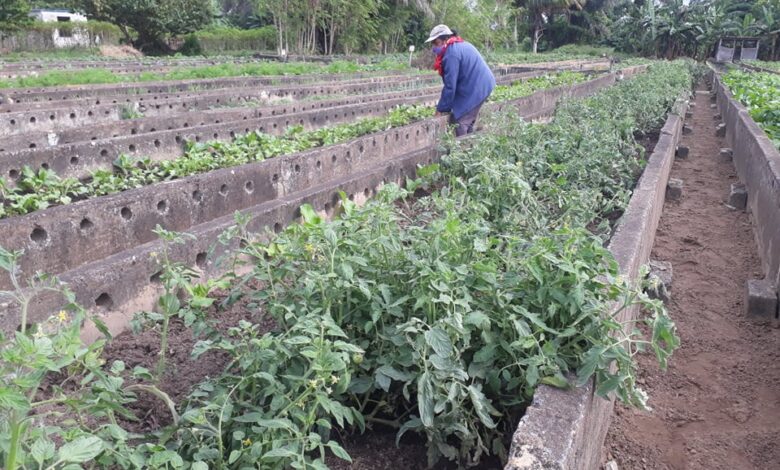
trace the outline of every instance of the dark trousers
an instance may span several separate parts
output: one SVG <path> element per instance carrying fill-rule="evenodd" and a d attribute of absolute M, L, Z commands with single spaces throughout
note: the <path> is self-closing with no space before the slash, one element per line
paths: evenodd
<path fill-rule="evenodd" d="M 483 102 L 457 119 L 454 119 L 452 114 L 450 114 L 450 124 L 456 124 L 455 132 L 458 137 L 474 132 L 474 126 L 480 110 L 484 102 Z"/>

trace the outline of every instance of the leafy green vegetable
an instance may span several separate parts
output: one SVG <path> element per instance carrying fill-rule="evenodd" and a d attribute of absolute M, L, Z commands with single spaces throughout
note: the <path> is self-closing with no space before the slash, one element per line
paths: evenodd
<path fill-rule="evenodd" d="M 30 213 L 55 205 L 63 205 L 79 200 L 101 196 L 223 168 L 235 166 L 350 140 L 361 136 L 395 127 L 400 127 L 433 115 L 432 108 L 416 105 L 404 105 L 391 110 L 384 116 L 367 118 L 305 132 L 302 126 L 290 126 L 283 135 L 278 136 L 255 131 L 237 137 L 230 142 L 212 141 L 204 143 L 191 143 L 183 156 L 171 160 L 153 161 L 148 158 L 133 158 L 123 155 L 116 159 L 113 171 L 99 170 L 94 172 L 90 181 L 83 182 L 73 178 L 59 178 L 54 171 L 46 169 L 34 170 L 25 166 L 22 170 L 16 187 L 8 187 L 5 181 L 0 177 L 0 218 Z M 510 85 L 497 86 L 491 101 L 499 101 L 515 99 L 549 87 L 572 84 L 584 80 L 585 76 L 579 73 L 564 72 L 560 74 L 540 77 Z"/>
<path fill-rule="evenodd" d="M 766 72 L 753 72 L 749 73 L 733 70 L 723 76 L 723 80 L 736 99 L 746 106 L 752 118 L 766 133 L 776 147 L 780 149 L 780 75 Z"/>

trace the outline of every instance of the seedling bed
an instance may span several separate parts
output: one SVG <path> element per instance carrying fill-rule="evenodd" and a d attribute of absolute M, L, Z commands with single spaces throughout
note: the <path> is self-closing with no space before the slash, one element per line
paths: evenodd
<path fill-rule="evenodd" d="M 443 191 L 442 199 L 433 199 L 433 197 L 439 197 L 439 193 L 434 194 L 431 198 L 423 198 L 417 202 L 423 204 L 423 211 L 414 215 L 422 225 L 413 224 L 402 233 L 413 234 L 409 230 L 418 230 L 417 235 L 425 238 L 397 238 L 397 243 L 394 241 L 395 233 L 392 225 L 379 223 L 390 214 L 381 212 L 383 205 L 370 204 L 361 210 L 352 203 L 374 196 L 377 188 L 387 186 L 378 198 L 380 201 L 397 201 L 397 196 L 392 196 L 392 191 L 401 191 L 395 186 L 386 183 L 408 181 L 407 178 L 414 178 L 420 165 L 429 164 L 438 158 L 439 150 L 434 146 L 413 150 L 383 161 L 378 165 L 371 165 L 351 172 L 340 178 L 304 188 L 278 198 L 247 208 L 241 218 L 234 220 L 230 214 L 190 228 L 190 231 L 195 237 L 180 244 L 175 241 L 178 238 L 175 234 L 159 232 L 168 242 L 151 242 L 79 269 L 79 272 L 68 272 L 63 277 L 63 280 L 70 282 L 78 301 L 87 287 L 94 293 L 101 292 L 93 301 L 97 308 L 113 309 L 120 305 L 125 305 L 133 293 L 137 297 L 143 291 L 150 298 L 140 300 L 136 307 L 151 309 L 159 291 L 161 283 L 167 293 L 160 299 L 159 306 L 163 311 L 169 312 L 168 315 L 179 314 L 182 304 L 177 300 L 175 284 L 171 284 L 176 278 L 172 273 L 185 273 L 183 264 L 180 268 L 170 264 L 172 262 L 184 262 L 188 265 L 193 264 L 207 274 L 216 274 L 225 270 L 225 266 L 215 264 L 215 257 L 239 246 L 245 246 L 247 255 L 254 265 L 256 261 L 260 267 L 269 265 L 269 278 L 265 278 L 261 268 L 246 280 L 254 280 L 261 284 L 244 283 L 242 288 L 253 287 L 255 298 L 247 298 L 254 302 L 248 303 L 243 308 L 257 313 L 260 304 L 257 304 L 259 298 L 262 305 L 268 305 L 269 314 L 273 314 L 279 327 L 290 332 L 292 336 L 289 336 L 291 351 L 304 350 L 309 342 L 301 343 L 296 338 L 308 338 L 310 336 L 320 350 L 325 344 L 334 344 L 336 349 L 332 354 L 337 355 L 339 360 L 350 364 L 347 367 L 354 368 L 358 378 L 363 374 L 359 366 L 364 360 L 363 350 L 366 346 L 349 346 L 349 343 L 344 342 L 344 346 L 339 346 L 338 342 L 331 343 L 330 336 L 344 337 L 346 341 L 351 341 L 350 335 L 335 333 L 332 328 L 341 328 L 340 326 L 331 326 L 329 322 L 342 321 L 342 315 L 351 315 L 350 311 L 331 312 L 324 316 L 322 311 L 314 310 L 311 316 L 299 317 L 297 307 L 290 311 L 293 316 L 279 315 L 278 311 L 271 312 L 271 309 L 277 309 L 281 304 L 276 303 L 276 296 L 296 295 L 298 283 L 295 279 L 302 274 L 303 276 L 317 275 L 319 269 L 313 262 L 319 259 L 317 254 L 332 243 L 337 243 L 341 236 L 346 242 L 352 233 L 365 233 L 369 226 L 356 225 L 350 230 L 348 225 L 340 225 L 339 233 L 331 236 L 327 232 L 329 225 L 321 221 L 322 216 L 333 216 L 336 210 L 344 211 L 348 217 L 366 217 L 365 221 L 369 224 L 375 219 L 381 230 L 389 230 L 387 239 L 396 246 L 386 245 L 393 253 L 406 253 L 408 248 L 422 256 L 419 268 L 416 264 L 418 260 L 411 259 L 395 268 L 400 272 L 412 269 L 404 277 L 404 282 L 392 289 L 404 289 L 407 282 L 410 286 L 428 284 L 416 278 L 425 272 L 443 274 L 450 266 L 457 267 L 457 257 L 466 256 L 470 260 L 484 259 L 487 262 L 508 263 L 515 256 L 511 251 L 506 254 L 510 257 L 505 260 L 496 259 L 493 250 L 500 250 L 502 252 L 513 245 L 503 246 L 504 243 L 512 244 L 515 237 L 523 233 L 531 234 L 530 243 L 516 246 L 522 253 L 529 250 L 543 250 L 539 254 L 548 253 L 548 256 L 542 256 L 540 260 L 546 260 L 543 265 L 537 266 L 540 272 L 529 268 L 530 275 L 504 278 L 509 272 L 499 272 L 501 286 L 505 283 L 510 289 L 520 288 L 516 296 L 506 298 L 506 308 L 513 308 L 528 303 L 527 308 L 537 310 L 533 305 L 533 295 L 526 294 L 549 295 L 533 287 L 537 281 L 539 286 L 555 286 L 561 276 L 575 283 L 578 288 L 585 289 L 583 295 L 588 297 L 580 300 L 576 312 L 586 306 L 598 305 L 600 307 L 594 310 L 589 307 L 585 310 L 589 317 L 580 325 L 585 327 L 595 321 L 598 326 L 603 322 L 601 307 L 607 299 L 623 298 L 626 295 L 635 295 L 630 288 L 615 286 L 613 290 L 609 289 L 610 295 L 601 287 L 598 287 L 602 281 L 595 281 L 606 276 L 610 277 L 617 274 L 614 267 L 601 258 L 606 252 L 601 248 L 601 240 L 595 240 L 576 227 L 589 219 L 601 217 L 611 207 L 619 207 L 627 201 L 628 194 L 619 191 L 632 175 L 620 162 L 620 159 L 615 160 L 616 153 L 629 159 L 629 166 L 633 166 L 633 159 L 629 151 L 637 151 L 633 144 L 623 146 L 620 142 L 627 138 L 624 132 L 616 141 L 604 140 L 615 139 L 614 131 L 607 127 L 600 129 L 599 123 L 610 123 L 603 125 L 610 126 L 617 124 L 626 125 L 626 119 L 621 119 L 620 116 L 614 117 L 617 109 L 588 108 L 592 103 L 604 103 L 599 100 L 568 103 L 560 119 L 553 120 L 550 126 L 555 133 L 549 141 L 555 142 L 554 136 L 558 135 L 564 142 L 564 149 L 573 135 L 569 130 L 584 119 L 588 120 L 586 128 L 592 141 L 597 149 L 591 156 L 589 145 L 582 148 L 572 147 L 574 154 L 586 160 L 585 164 L 595 165 L 595 170 L 582 176 L 581 169 L 574 169 L 571 173 L 565 164 L 562 168 L 556 169 L 556 165 L 548 166 L 532 159 L 539 159 L 540 152 L 534 151 L 535 146 L 546 142 L 545 127 L 526 126 L 515 121 L 511 117 L 499 124 L 507 127 L 499 128 L 497 136 L 485 135 L 468 153 L 457 149 L 448 155 L 447 170 L 451 175 L 446 180 L 450 185 Z M 492 411 L 494 405 L 505 411 L 512 407 L 511 395 L 519 400 L 523 392 L 527 397 L 527 386 L 533 387 L 542 376 L 545 382 L 561 385 L 565 379 L 561 374 L 547 369 L 537 370 L 536 379 L 531 379 L 530 367 L 535 365 L 533 363 L 512 364 L 511 367 L 520 369 L 518 374 L 511 373 L 508 377 L 498 376 L 499 384 L 489 384 L 487 380 L 479 380 L 479 372 L 468 372 L 475 380 L 468 380 L 469 392 L 465 395 L 466 380 L 447 375 L 449 369 L 442 364 L 435 362 L 432 356 L 430 374 L 437 374 L 426 380 L 427 375 L 429 373 L 426 365 L 426 372 L 420 378 L 410 383 L 405 374 L 408 372 L 387 372 L 387 386 L 399 381 L 398 385 L 405 382 L 412 388 L 412 395 L 418 397 L 421 417 L 416 425 L 414 419 L 410 421 L 406 414 L 400 418 L 410 423 L 411 431 L 419 430 L 423 423 L 428 431 L 435 429 L 445 437 L 435 449 L 449 456 L 458 448 L 450 447 L 450 442 L 457 444 L 451 430 L 449 432 L 440 427 L 444 423 L 437 421 L 442 417 L 441 412 L 451 408 L 455 420 L 470 428 L 466 433 L 474 432 L 492 439 L 490 449 L 497 453 L 497 439 L 507 439 L 508 435 L 498 436 L 487 430 L 494 427 L 490 416 L 500 416 L 506 420 L 511 415 Z M 317 365 L 328 368 L 323 374 L 304 376 L 291 369 L 283 369 L 279 376 L 272 373 L 267 376 L 271 378 L 268 387 L 274 386 L 275 379 L 295 382 L 300 380 L 304 388 L 313 390 L 295 399 L 297 392 L 291 398 L 280 405 L 287 411 L 292 406 L 298 406 L 303 409 L 310 405 L 304 399 L 310 392 L 322 395 L 316 405 L 330 408 L 323 408 L 324 416 L 339 422 L 345 418 L 344 413 L 354 413 L 344 406 L 358 406 L 351 403 L 337 406 L 335 398 L 328 398 L 332 393 L 343 394 L 347 389 L 341 390 L 341 383 L 349 377 L 342 374 L 349 373 L 335 363 L 336 356 L 320 364 L 320 360 L 325 358 L 319 353 L 314 355 L 303 354 L 302 356 L 318 362 Z M 434 307 L 434 318 L 427 315 L 419 320 L 422 322 L 414 333 L 411 329 L 405 333 L 412 336 L 398 338 L 403 344 L 394 344 L 391 349 L 402 352 L 406 350 L 417 350 L 417 344 L 427 345 L 425 351 L 420 353 L 420 359 L 428 364 L 427 358 L 435 353 L 444 359 L 450 358 L 452 360 L 453 348 L 469 348 L 468 344 L 462 344 L 459 339 L 451 340 L 450 335 L 464 333 L 449 329 L 449 323 L 440 323 L 456 313 L 447 309 L 441 311 L 433 305 L 437 302 L 455 306 L 460 304 L 453 303 L 453 296 L 442 297 L 432 303 L 431 300 L 420 299 Z M 234 450 L 230 453 L 230 460 L 243 459 L 247 462 L 258 459 L 276 458 L 274 455 L 279 454 L 279 458 L 297 459 L 297 453 L 281 455 L 282 448 L 273 443 L 273 450 L 265 448 L 257 456 L 248 455 L 257 445 L 267 446 L 262 429 L 273 426 L 271 429 L 281 429 L 263 419 L 271 409 L 262 404 L 254 408 L 260 418 L 239 408 L 235 410 L 238 414 L 223 424 L 238 432 L 241 425 L 236 424 L 247 420 L 254 423 L 257 418 L 260 431 L 252 430 L 251 439 L 246 433 L 248 429 L 239 433 L 228 431 L 227 441 L 224 441 L 220 427 L 216 441 L 220 446 L 219 459 L 221 461 L 228 454 L 221 451 L 223 443 Z M 542 351 L 542 346 L 538 342 L 543 341 L 550 345 L 545 333 L 538 337 L 537 334 L 551 330 L 569 331 L 565 324 L 551 323 L 543 328 L 537 322 L 554 321 L 546 318 L 552 312 L 535 314 L 528 311 L 496 309 L 489 306 L 481 318 L 474 310 L 463 312 L 468 313 L 465 324 L 462 317 L 459 322 L 470 331 L 476 328 L 489 335 L 485 321 L 499 323 L 507 319 L 516 318 L 516 315 L 522 313 L 520 318 L 532 319 L 533 315 L 544 315 L 531 321 L 542 330 L 528 324 L 525 326 L 527 333 L 521 333 L 518 338 L 523 340 L 534 339 L 534 343 L 522 347 L 533 351 Z M 585 96 L 615 81 L 615 74 L 575 86 L 538 92 L 536 96 L 518 100 L 524 102 L 532 100 L 539 105 L 539 109 L 525 110 L 526 112 L 538 115 L 550 112 L 550 107 L 564 95 Z M 334 295 L 341 292 L 338 287 L 352 276 L 352 268 L 360 272 L 359 276 L 365 276 L 373 264 L 361 265 L 357 260 L 349 257 L 331 262 L 331 270 L 337 275 L 320 286 L 330 292 L 333 289 Z M 636 114 L 636 125 L 647 130 L 647 123 L 656 122 L 659 111 L 669 97 L 659 98 L 651 95 L 644 96 L 645 100 L 640 107 L 637 104 L 625 111 L 621 111 Z M 686 85 L 686 78 L 678 65 L 659 66 L 659 75 L 652 76 L 659 84 L 668 83 L 667 93 L 672 90 L 677 92 Z M 489 302 L 496 291 L 495 289 L 485 289 L 480 283 L 500 281 L 489 276 L 473 286 L 477 290 L 473 291 L 471 289 L 458 293 L 448 288 L 444 291 L 434 285 L 428 286 L 441 290 L 441 292 L 452 292 L 458 299 L 462 293 L 466 296 L 462 298 L 467 303 Z M 513 392 L 511 386 L 504 396 L 510 399 L 509 403 L 487 404 L 483 390 L 497 385 L 503 390 L 508 385 L 502 381 L 515 376 L 522 386 Z M 597 337 L 579 338 L 570 343 L 564 334 L 559 337 L 563 340 L 560 345 L 581 344 L 581 340 L 589 348 L 596 346 L 590 344 L 590 341 L 605 341 L 604 345 L 611 350 L 622 350 L 622 342 L 611 342 L 608 335 L 606 337 L 603 330 L 597 329 L 593 333 L 598 333 Z M 377 409 L 381 413 L 362 416 L 362 407 L 360 421 L 366 419 L 370 422 L 376 420 L 378 424 L 384 420 L 385 413 L 393 410 L 394 408 L 403 409 L 405 401 L 411 400 L 408 396 L 405 399 L 400 395 L 400 389 L 393 392 L 394 399 L 386 403 L 390 411 L 383 411 L 381 405 Z M 673 347 L 673 327 L 668 324 L 656 325 L 663 338 L 670 338 L 665 344 L 652 343 L 657 355 L 663 360 Z M 303 219 L 304 224 L 287 230 L 277 238 L 274 245 L 257 244 L 253 237 L 245 234 L 281 232 L 290 222 Z M 292 263 L 311 268 L 299 272 L 293 269 L 276 281 L 270 269 L 277 270 L 277 256 L 289 256 Z M 381 300 L 378 293 L 382 292 L 382 287 L 378 285 L 368 291 L 377 302 L 388 302 L 384 308 L 390 309 L 384 321 L 394 322 L 390 316 L 407 315 L 411 310 L 402 307 L 398 313 L 393 313 L 391 301 L 395 300 L 393 292 Z M 253 343 L 246 351 L 249 354 L 264 354 L 265 352 L 275 355 L 278 351 L 276 341 L 286 341 L 285 335 L 275 339 L 267 336 L 263 341 L 271 341 L 271 344 Z M 435 412 L 432 397 L 426 398 L 426 393 L 433 394 L 433 388 L 449 384 L 457 390 L 449 392 L 452 396 L 441 402 L 444 408 L 440 409 L 437 403 Z M 608 384 L 614 379 L 610 377 L 610 363 L 594 363 L 593 368 L 584 377 L 589 380 L 595 371 L 600 384 Z M 547 265 L 547 262 L 558 257 L 575 256 L 575 257 L 590 256 L 591 262 L 585 261 L 573 265 L 565 264 L 570 267 L 562 271 L 557 269 L 554 261 L 552 266 Z M 513 186 L 515 172 L 523 168 L 540 178 L 531 180 L 533 186 Z M 627 383 L 618 382 L 611 385 L 631 400 L 642 400 L 641 395 L 634 390 L 632 381 Z M 238 223 L 241 229 L 229 238 L 228 246 L 218 247 L 212 252 L 215 242 L 225 229 Z M 465 251 L 440 258 L 435 257 L 428 259 L 428 256 L 442 249 L 442 253 L 446 253 L 450 243 L 462 243 L 459 239 L 463 238 Z M 256 374 L 244 368 L 253 363 L 234 362 L 230 370 L 249 380 L 255 380 Z M 563 191 L 561 194 L 564 207 L 550 205 L 546 210 L 545 205 L 549 203 L 535 195 L 555 194 L 549 191 Z M 34 305 L 34 311 L 30 313 L 39 318 L 43 311 L 49 311 L 55 303 L 45 295 L 41 302 Z M 180 422 L 182 432 L 179 436 L 185 442 L 190 439 L 190 430 L 196 422 L 190 420 L 196 417 L 191 415 Z M 508 159 L 505 163 L 502 158 L 495 158 L 496 155 L 488 155 L 492 148 L 507 157 L 515 151 L 529 159 L 528 164 L 521 158 L 516 163 Z M 189 317 L 187 313 L 182 313 L 186 321 L 194 321 L 197 327 L 203 326 L 200 322 L 200 314 L 198 309 L 207 308 L 215 304 L 200 304 L 197 308 L 192 303 L 189 308 L 195 308 L 194 317 Z M 424 179 L 410 183 L 411 185 L 427 185 L 425 180 L 440 171 L 436 167 L 428 166 L 418 174 Z M 211 461 L 215 456 L 207 457 L 199 453 L 200 456 L 189 456 L 189 447 L 175 447 L 188 461 L 205 459 Z M 308 232 L 295 232 L 299 230 L 311 230 L 311 238 L 300 238 L 300 249 L 290 250 L 276 243 L 286 243 L 292 248 L 297 236 L 307 234 Z M 404 361 L 398 362 L 398 358 L 390 358 L 390 363 L 411 373 L 418 359 L 412 358 L 412 365 L 406 365 Z M 258 363 L 263 368 L 276 365 L 287 367 L 287 360 L 280 357 L 278 362 L 270 358 Z M 569 308 L 566 303 L 556 297 L 546 298 L 542 303 L 546 306 L 549 301 L 551 305 L 563 308 L 564 311 Z M 330 434 L 334 440 L 325 446 L 337 455 L 344 455 L 337 444 L 339 439 L 336 434 Z M 388 391 L 378 375 L 374 386 L 376 392 L 365 395 L 368 398 L 385 396 L 379 393 L 380 387 Z M 482 359 L 477 359 L 481 351 L 462 352 L 464 360 L 480 363 Z M 374 340 L 381 345 L 388 341 L 384 334 L 396 335 L 399 332 L 379 331 L 379 325 L 376 326 L 381 335 L 374 336 Z M 259 395 L 251 394 L 261 400 L 270 400 L 275 394 L 262 398 L 270 389 L 264 385 L 256 390 Z M 556 243 L 560 236 L 561 240 L 572 240 L 571 250 L 565 249 L 559 252 Z M 366 351 L 365 360 L 375 368 L 376 351 Z M 357 333 L 351 330 L 356 327 L 362 328 L 360 319 L 356 323 L 344 322 L 344 326 L 352 335 Z M 313 422 L 305 425 L 308 426 L 301 436 L 308 436 L 318 446 L 319 438 L 310 437 L 314 435 L 307 430 L 312 428 Z M 563 162 L 568 162 L 567 165 L 578 165 L 581 162 L 577 159 L 568 161 L 568 152 L 562 152 Z M 165 458 L 164 447 L 159 450 L 147 449 L 148 452 L 156 452 L 151 458 Z M 400 303 L 414 302 L 416 295 L 407 295 L 396 300 Z M 568 207 L 578 208 L 585 213 L 586 219 L 577 219 L 577 211 L 568 212 Z M 207 291 L 217 292 L 215 289 L 226 289 L 229 285 L 209 284 Z M 212 445 L 206 436 L 207 441 L 197 443 L 193 449 L 205 449 Z M 561 217 L 559 229 L 552 228 L 553 221 L 547 221 L 548 217 Z M 126 292 L 116 298 L 107 291 L 119 288 L 126 289 Z M 358 254 L 373 243 L 351 245 Z M 647 89 L 639 85 L 628 89 L 641 96 Z M 192 293 L 191 300 L 205 298 L 207 292 L 197 291 Z M 630 364 L 619 362 L 621 374 L 630 373 Z M 472 339 L 480 344 L 485 343 L 485 347 L 494 344 L 483 336 L 478 340 L 476 336 Z M 587 355 L 579 360 L 589 361 L 601 361 L 601 353 L 595 353 L 595 359 Z M 389 264 L 388 270 L 376 274 L 389 279 L 394 271 Z M 456 217 L 452 220 L 462 225 L 452 226 L 445 216 L 452 211 Z M 527 215 L 516 219 L 517 202 L 522 202 L 522 213 Z M 603 177 L 617 171 L 617 181 L 604 181 Z M 428 121 L 438 127 L 444 123 L 444 117 Z M 628 101 L 625 96 L 618 95 L 609 103 Z M 505 189 L 515 187 L 517 192 L 508 198 Z M 37 237 L 34 230 L 31 236 L 33 241 L 46 241 L 46 238 Z M 467 291 L 480 292 L 479 299 L 465 294 Z M 249 325 L 239 323 L 239 327 L 246 330 L 246 334 L 255 335 L 249 332 Z M 61 324 L 69 315 L 66 311 L 59 314 Z M 164 344 L 159 348 L 166 356 L 170 348 Z M 147 401 L 146 389 L 135 389 Z M 316 328 L 309 330 L 306 326 L 310 320 L 321 326 L 312 325 Z M 193 398 L 195 401 L 189 405 L 197 407 L 192 410 L 199 410 L 198 397 Z M 586 277 L 573 279 L 571 276 L 580 271 Z M 605 224 L 598 224 L 597 233 L 604 233 Z M 381 253 L 376 252 L 377 266 L 384 266 L 380 261 Z M 527 358 L 538 358 L 538 353 L 520 355 Z M 466 216 L 468 213 L 482 221 L 474 220 L 472 224 Z M 203 409 L 204 417 L 209 420 L 212 412 Z M 111 366 L 114 373 L 121 373 L 119 365 Z M 288 419 L 285 412 L 279 418 L 279 424 Z M 512 138 L 517 132 L 523 132 L 523 139 Z M 242 377 L 232 390 L 238 390 L 244 379 Z M 478 235 L 482 233 L 481 230 L 487 230 L 487 240 Z M 541 243 L 536 237 L 541 237 L 540 240 L 549 240 L 550 246 Z M 615 328 L 606 322 L 603 324 L 608 331 Z M 243 389 L 236 395 L 236 400 L 247 392 Z M 357 415 L 350 414 L 346 419 L 349 421 L 357 418 Z M 163 272 L 160 272 L 160 257 L 164 260 Z M 433 219 L 427 220 L 427 211 L 432 211 Z M 233 405 L 243 407 L 245 404 L 239 400 Z M 574 329 L 568 334 L 576 336 L 580 334 Z M 473 420 L 459 413 L 471 413 Z M 549 350 L 542 354 L 542 358 L 554 352 Z M 477 205 L 472 206 L 468 200 L 472 197 Z M 180 446 L 182 441 L 175 443 L 168 441 L 170 445 Z M 342 263 L 349 263 L 353 265 L 349 270 Z M 499 327 L 512 329 L 511 323 Z M 416 337 L 424 341 L 421 344 L 412 339 Z M 208 388 L 201 389 L 207 395 L 211 393 Z M 616 194 L 605 194 L 605 191 L 618 191 Z M 474 448 L 465 448 L 469 456 Z M 337 188 L 344 190 L 343 195 L 339 196 Z M 167 320 L 163 329 L 169 333 Z M 246 186 L 250 193 L 257 188 Z M 316 304 L 306 305 L 307 312 L 310 307 L 316 307 Z M 215 345 L 198 345 L 196 349 Z M 316 296 L 317 283 L 312 284 Z M 95 290 L 98 281 L 103 287 Z M 496 370 L 492 366 L 487 367 L 486 371 Z M 224 377 L 229 385 L 231 379 L 229 376 Z M 509 106 L 494 106 L 493 108 L 509 108 Z M 489 264 L 482 266 L 490 272 Z M 245 313 L 237 312 L 235 319 Z M 158 377 L 165 377 L 160 371 L 157 372 Z M 362 396 L 365 392 L 352 391 Z M 346 256 L 347 250 L 337 256 Z M 330 387 L 339 387 L 334 393 Z M 199 432 L 191 434 L 198 439 Z M 485 192 L 482 188 L 487 186 L 490 190 Z M 317 424 L 329 428 L 330 424 Z M 373 372 L 369 376 L 370 381 L 373 381 Z M 578 178 L 585 178 L 582 185 Z M 655 315 L 662 315 L 656 308 Z M 439 227 L 439 221 L 447 223 Z M 176 368 L 169 362 L 167 367 Z M 489 234 L 494 233 L 498 234 L 497 238 Z M 531 289 L 527 294 L 522 289 Z M 347 346 L 354 349 L 339 349 Z M 578 114 L 578 110 L 589 114 Z M 357 285 L 346 289 L 357 289 Z M 186 303 L 192 301 L 185 296 Z M 358 290 L 353 291 L 356 295 L 360 295 Z M 519 346 L 511 346 L 514 351 Z M 501 148 L 510 152 L 501 152 Z M 569 219 L 569 213 L 575 218 Z M 412 462 L 410 468 L 416 468 Z M 331 256 L 336 256 L 336 249 Z M 496 203 L 501 205 L 494 209 Z M 162 360 L 156 364 L 160 367 Z M 340 440 L 350 442 L 342 437 Z M 537 366 L 546 365 L 540 362 Z M 267 238 L 261 236 L 260 241 Z M 476 269 L 476 265 L 468 264 Z M 134 371 L 143 375 L 142 371 Z M 575 228 L 571 231 L 570 224 Z M 483 357 L 487 360 L 492 356 Z M 624 93 L 624 88 L 618 91 Z M 484 211 L 478 209 L 484 206 Z M 349 297 L 346 305 L 349 307 Z M 432 389 L 428 392 L 426 386 Z M 375 445 L 368 445 L 376 449 Z M 463 388 L 460 392 L 457 387 Z M 226 397 L 229 399 L 232 392 Z M 373 325 L 377 320 L 372 320 Z M 221 417 L 223 412 L 218 412 Z M 431 420 L 429 425 L 426 420 Z M 560 262 L 566 262 L 563 258 Z M 326 267 L 327 263 L 321 264 Z M 538 135 L 539 139 L 533 137 Z"/>

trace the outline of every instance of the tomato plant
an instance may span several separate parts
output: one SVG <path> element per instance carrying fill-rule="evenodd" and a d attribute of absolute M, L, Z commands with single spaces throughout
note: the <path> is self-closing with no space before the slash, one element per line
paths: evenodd
<path fill-rule="evenodd" d="M 251 304 L 272 316 L 279 328 L 263 334 L 246 321 L 227 334 L 200 341 L 195 354 L 216 348 L 234 357 L 226 375 L 203 383 L 187 400 L 177 438 L 166 443 L 186 459 L 218 468 L 238 467 L 260 459 L 267 468 L 324 468 L 325 451 L 348 458 L 336 440 L 335 427 L 358 433 L 365 427 L 388 426 L 397 429 L 399 439 L 410 430 L 427 438 L 429 463 L 445 458 L 468 467 L 489 455 L 506 456 L 506 436 L 510 436 L 522 410 L 540 383 L 566 388 L 595 378 L 598 395 L 614 395 L 632 405 L 645 408 L 647 397 L 637 384 L 635 354 L 650 349 L 663 367 L 680 340 L 660 301 L 653 301 L 618 275 L 618 267 L 603 243 L 609 232 L 594 225 L 610 212 L 625 208 L 643 158 L 634 134 L 659 128 L 678 95 L 691 89 L 691 72 L 684 63 L 654 65 L 649 72 L 585 99 L 563 103 L 549 126 L 530 125 L 509 114 L 498 116 L 488 132 L 466 147 L 455 144 L 440 166 L 423 169 L 424 179 L 408 186 L 432 188 L 431 196 L 415 199 L 410 191 L 390 183 L 362 208 L 342 196 L 340 215 L 326 222 L 309 205 L 301 208 L 303 223 L 288 227 L 270 243 L 248 243 L 242 251 L 253 267 L 228 298 L 237 299 L 251 280 L 264 287 L 249 293 Z M 625 325 L 617 320 L 620 311 L 639 303 L 648 315 Z M 647 336 L 634 326 L 644 322 Z"/>

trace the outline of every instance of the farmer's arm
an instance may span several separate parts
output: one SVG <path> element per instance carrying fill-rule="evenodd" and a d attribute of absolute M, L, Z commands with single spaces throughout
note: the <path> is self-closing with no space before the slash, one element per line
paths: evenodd
<path fill-rule="evenodd" d="M 460 56 L 453 54 L 450 56 L 445 56 L 443 65 L 444 73 L 443 82 L 444 80 L 444 86 L 441 93 L 440 99 L 437 106 L 437 112 L 442 113 L 450 112 L 452 109 L 453 103 L 455 96 L 459 72 Z"/>

